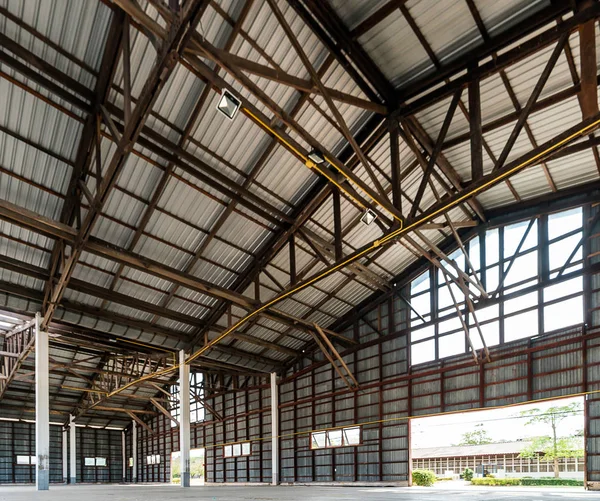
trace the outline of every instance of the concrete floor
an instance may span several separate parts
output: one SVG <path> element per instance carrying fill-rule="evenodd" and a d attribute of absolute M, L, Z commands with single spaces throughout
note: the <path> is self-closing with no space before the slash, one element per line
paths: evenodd
<path fill-rule="evenodd" d="M 464 487 L 445 489 L 441 487 L 427 488 L 353 487 L 307 487 L 233 486 L 217 487 L 209 486 L 184 489 L 177 486 L 139 484 L 137 485 L 83 485 L 75 486 L 53 485 L 47 492 L 37 492 L 33 486 L 0 486 L 0 501 L 166 501 L 170 500 L 223 501 L 361 501 L 367 499 L 371 501 L 439 501 L 449 498 L 455 500 L 496 501 L 549 500 L 599 499 L 599 492 L 587 492 L 579 488 L 526 488 L 518 487 L 502 488 Z"/>

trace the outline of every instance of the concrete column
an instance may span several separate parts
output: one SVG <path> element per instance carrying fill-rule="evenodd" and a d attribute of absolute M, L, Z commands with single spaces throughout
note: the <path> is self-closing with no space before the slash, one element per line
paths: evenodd
<path fill-rule="evenodd" d="M 180 400 L 180 454 L 181 476 L 181 487 L 190 487 L 190 366 L 185 363 L 186 355 L 184 351 L 180 349 L 179 356 L 179 380 L 180 390 L 179 394 Z"/>
<path fill-rule="evenodd" d="M 76 435 L 75 416 L 70 415 L 69 421 L 70 423 L 69 430 L 70 444 L 69 442 L 70 452 L 70 484 L 76 484 L 76 479 L 77 475 L 76 470 L 76 457 L 77 459 L 76 450 Z"/>
<path fill-rule="evenodd" d="M 39 314 L 36 314 L 35 321 L 35 360 L 36 410 L 36 456 L 37 460 L 36 473 L 36 490 L 49 490 L 49 375 L 48 352 L 48 334 L 40 329 L 40 319 Z"/>
<path fill-rule="evenodd" d="M 68 469 L 69 465 L 68 460 L 68 431 L 66 427 L 62 430 L 62 475 L 64 484 L 68 483 L 68 478 L 69 474 Z"/>
<path fill-rule="evenodd" d="M 278 439 L 279 431 L 278 395 L 277 374 L 275 373 L 271 373 L 271 428 L 272 442 L 271 446 L 272 452 L 272 485 L 278 485 L 279 481 L 279 443 Z"/>
<path fill-rule="evenodd" d="M 138 459 L 137 450 L 137 423 L 133 420 L 132 427 L 132 455 L 133 459 L 132 476 L 132 482 L 135 483 L 137 482 L 137 470 L 138 472 L 137 463 Z"/>
<path fill-rule="evenodd" d="M 126 433 L 124 429 L 122 432 L 122 481 L 126 483 L 127 473 L 127 466 L 126 445 Z"/>

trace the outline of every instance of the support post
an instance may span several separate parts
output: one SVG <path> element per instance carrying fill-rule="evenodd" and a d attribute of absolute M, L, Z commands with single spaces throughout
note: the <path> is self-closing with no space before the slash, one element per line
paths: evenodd
<path fill-rule="evenodd" d="M 75 485 L 76 481 L 76 435 L 75 416 L 70 414 L 69 419 L 69 431 L 70 463 L 70 483 Z"/>
<path fill-rule="evenodd" d="M 36 490 L 49 490 L 49 371 L 48 348 L 48 336 L 47 332 L 42 331 L 40 327 L 40 316 L 36 313 L 35 322 L 35 359 L 36 407 L 36 455 L 37 459 L 36 474 Z"/>
<path fill-rule="evenodd" d="M 180 360 L 179 373 L 179 387 L 180 409 L 181 413 L 180 420 L 180 452 L 181 474 L 181 487 L 190 487 L 190 366 L 185 363 L 186 357 L 184 350 L 180 350 L 179 355 Z"/>
<path fill-rule="evenodd" d="M 138 459 L 137 448 L 137 424 L 134 420 L 132 423 L 132 455 L 133 459 L 132 476 L 132 483 L 137 483 L 137 478 L 138 465 L 137 463 Z"/>
<path fill-rule="evenodd" d="M 63 483 L 67 484 L 69 475 L 68 470 L 69 466 L 68 461 L 68 430 L 66 425 L 62 432 L 62 471 Z"/>
<path fill-rule="evenodd" d="M 271 373 L 271 432 L 272 442 L 271 446 L 272 452 L 272 485 L 278 485 L 279 481 L 279 438 L 278 440 L 279 430 L 278 395 L 277 373 Z"/>
<path fill-rule="evenodd" d="M 126 446 L 126 433 L 124 429 L 122 432 L 122 481 L 126 483 L 127 473 L 127 467 Z"/>

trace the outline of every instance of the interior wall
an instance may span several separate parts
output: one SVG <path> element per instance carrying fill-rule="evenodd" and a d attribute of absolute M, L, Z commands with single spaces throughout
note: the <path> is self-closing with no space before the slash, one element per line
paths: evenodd
<path fill-rule="evenodd" d="M 410 297 L 408 285 L 362 311 L 340 331 L 345 336 L 360 342 L 360 348 L 349 347 L 340 353 L 360 385 L 358 392 L 347 388 L 324 357 L 318 354 L 300 361 L 279 380 L 280 451 L 279 470 L 282 483 L 329 482 L 379 482 L 407 484 L 410 478 L 410 423 L 407 417 L 509 405 L 586 393 L 586 478 L 590 488 L 600 488 L 600 392 L 600 370 L 600 239 L 597 231 L 586 226 L 582 237 L 587 270 L 584 274 L 584 323 L 556 330 L 540 321 L 543 334 L 490 347 L 490 361 L 478 364 L 466 353 L 411 366 L 410 353 L 411 331 L 408 327 L 409 308 L 403 298 Z M 208 482 L 268 482 L 271 477 L 269 388 L 243 387 L 250 382 L 220 380 L 219 385 L 228 389 L 215 396 L 207 392 L 207 403 L 225 418 L 221 421 L 208 414 L 206 422 L 193 425 L 192 447 L 206 447 Z M 310 446 L 310 431 L 357 424 L 362 427 L 362 443 L 358 446 L 313 450 Z M 252 454 L 249 458 L 223 459 L 223 445 L 242 440 L 252 440 Z M 171 443 L 178 448 L 176 439 L 160 441 L 160 432 L 168 418 L 157 417 L 158 437 L 148 437 L 146 431 L 139 432 L 147 450 Z M 599 209 L 587 205 L 582 217 L 587 224 Z M 547 281 L 552 271 L 541 253 L 540 265 Z M 545 281 L 535 287 L 541 298 L 545 288 L 557 282 Z M 542 216 L 539 227 L 543 228 L 549 218 Z M 542 317 L 545 303 L 541 300 L 538 313 Z M 540 232 L 540 249 L 545 241 Z"/>
<path fill-rule="evenodd" d="M 99 483 L 120 482 L 122 478 L 122 446 L 121 431 L 77 427 L 77 482 L 90 482 Z M 15 483 L 35 483 L 35 465 L 16 465 L 16 455 L 35 456 L 35 423 L 7 421 L 0 421 L 0 483 L 6 484 Z M 62 426 L 50 425 L 50 483 L 63 483 Z M 105 457 L 107 461 L 107 467 L 85 466 L 83 457 Z"/>

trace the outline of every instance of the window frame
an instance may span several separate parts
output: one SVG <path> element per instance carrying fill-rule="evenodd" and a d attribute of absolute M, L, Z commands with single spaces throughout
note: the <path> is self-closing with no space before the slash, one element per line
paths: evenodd
<path fill-rule="evenodd" d="M 357 447 L 363 445 L 363 430 L 361 425 L 353 425 L 351 426 L 339 427 L 337 428 L 314 431 L 310 433 L 309 442 L 311 450 L 336 449 L 346 447 Z M 359 442 L 355 444 L 346 443 L 346 430 L 357 429 L 359 430 Z M 325 447 L 313 447 L 313 435 L 321 434 L 325 434 Z M 330 445 L 329 433 L 332 432 L 341 432 L 341 445 Z"/>

